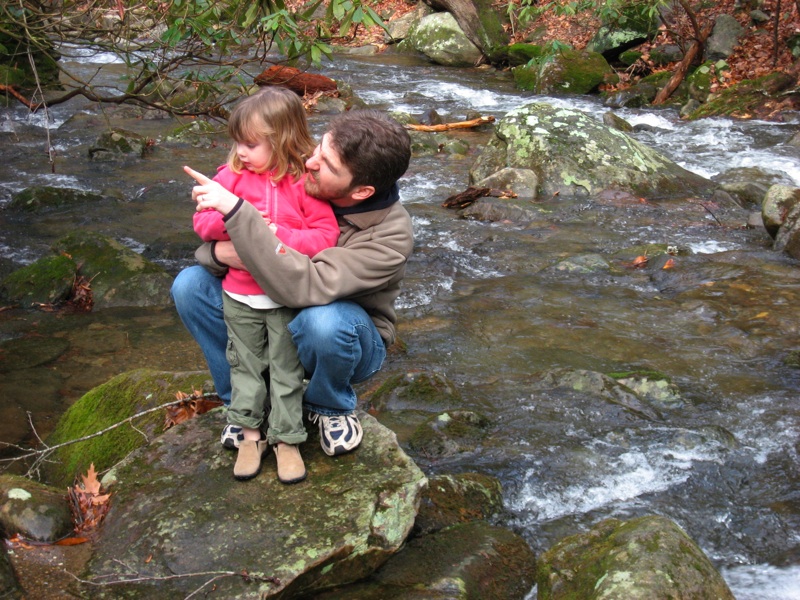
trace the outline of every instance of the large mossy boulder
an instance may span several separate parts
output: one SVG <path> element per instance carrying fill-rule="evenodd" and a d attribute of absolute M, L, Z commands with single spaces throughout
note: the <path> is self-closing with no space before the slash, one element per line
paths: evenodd
<path fill-rule="evenodd" d="M 796 86 L 796 79 L 787 73 L 777 71 L 752 80 L 744 80 L 723 90 L 711 97 L 705 102 L 687 115 L 688 120 L 716 116 L 725 116 L 746 118 L 757 117 L 768 117 L 775 108 L 778 100 L 785 108 L 790 104 L 795 108 L 800 107 L 800 98 Z"/>
<path fill-rule="evenodd" d="M 563 539 L 538 558 L 538 600 L 598 600 L 608 598 L 618 598 L 628 600 L 656 600 L 705 598 L 719 600 L 735 600 L 733 595 L 722 577 L 696 543 L 674 522 L 662 516 L 645 516 L 625 522 L 614 519 L 603 521 L 587 532 Z"/>
<path fill-rule="evenodd" d="M 471 0 L 467 3 L 460 0 L 426 0 L 428 4 L 436 10 L 446 11 L 453 16 L 466 36 L 483 54 L 491 63 L 496 64 L 502 63 L 506 58 L 506 49 L 509 42 L 509 35 L 505 27 L 508 21 L 492 0 Z"/>
<path fill-rule="evenodd" d="M 669 198 L 684 198 L 690 194 L 707 195 L 716 187 L 714 183 L 681 167 L 656 151 L 622 132 L 604 125 L 584 112 L 542 103 L 532 103 L 510 111 L 497 123 L 494 135 L 470 169 L 470 185 L 508 167 L 532 170 L 537 176 L 542 196 L 568 198 L 594 196 L 605 190 L 619 190 L 650 199 Z"/>
<path fill-rule="evenodd" d="M 483 54 L 479 48 L 469 40 L 457 22 L 453 15 L 447 12 L 439 12 L 424 17 L 412 30 L 409 35 L 397 48 L 404 50 L 412 49 L 425 55 L 432 61 L 440 65 L 456 67 L 467 67 L 476 65 L 482 60 Z"/>
<path fill-rule="evenodd" d="M 71 295 L 77 272 L 77 265 L 71 257 L 60 255 L 50 255 L 42 258 L 31 264 L 14 271 L 0 282 L 0 299 L 5 302 L 19 305 L 26 308 L 42 305 L 57 305 L 67 300 Z"/>
<path fill-rule="evenodd" d="M 136 414 L 175 400 L 178 392 L 190 393 L 193 389 L 203 389 L 210 377 L 204 372 L 174 373 L 142 369 L 124 373 L 91 390 L 71 406 L 59 420 L 54 430 L 46 441 L 52 447 L 62 444 L 43 465 L 45 480 L 51 484 L 62 487 L 71 485 L 78 474 L 86 472 L 92 463 L 98 472 L 107 469 L 163 431 L 166 411 L 149 412 L 103 434 L 75 443 L 70 443 L 120 423 Z"/>
<path fill-rule="evenodd" d="M 111 507 L 95 542 L 94 553 L 80 579 L 100 582 L 131 578 L 131 566 L 137 571 L 136 581 L 110 586 L 84 586 L 79 593 L 96 598 L 182 599 L 204 585 L 214 573 L 228 573 L 214 582 L 213 596 L 230 600 L 249 598 L 290 598 L 313 594 L 326 588 L 351 583 L 370 575 L 401 548 L 411 530 L 427 479 L 397 444 L 396 436 L 368 415 L 359 413 L 365 436 L 359 449 L 336 458 L 324 455 L 315 430 L 301 449 L 309 478 L 296 485 L 283 485 L 277 479 L 273 454 L 265 455 L 261 474 L 246 482 L 235 481 L 231 472 L 237 455 L 223 448 L 218 439 L 226 417 L 216 409 L 174 427 L 129 456 L 103 479 L 112 494 Z"/>
<path fill-rule="evenodd" d="M 94 232 L 84 231 L 75 231 L 54 244 L 53 249 L 59 254 L 69 255 L 79 266 L 79 273 L 91 282 L 94 305 L 96 309 L 125 306 L 167 306 L 171 304 L 170 290 L 173 278 L 160 266 L 149 261 L 115 240 Z"/>
<path fill-rule="evenodd" d="M 601 53 L 576 50 L 569 48 L 547 53 L 540 58 L 512 69 L 515 83 L 519 89 L 547 95 L 574 94 L 587 94 L 595 90 L 600 84 L 613 81 L 616 77 L 615 73 Z"/>

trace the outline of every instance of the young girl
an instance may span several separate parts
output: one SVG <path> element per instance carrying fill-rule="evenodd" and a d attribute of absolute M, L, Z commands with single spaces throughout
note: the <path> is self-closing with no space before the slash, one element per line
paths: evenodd
<path fill-rule="evenodd" d="M 298 447 L 307 437 L 302 418 L 303 369 L 287 326 L 297 312 L 273 301 L 245 270 L 230 268 L 222 282 L 224 316 L 228 331 L 228 358 L 231 368 L 232 394 L 222 441 L 225 446 L 239 446 L 233 475 L 240 480 L 252 479 L 260 472 L 262 457 L 269 445 L 274 445 L 279 480 L 285 484 L 305 480 L 306 472 Z M 330 205 L 307 195 L 304 190 L 304 159 L 315 148 L 308 131 L 304 107 L 296 94 L 282 87 L 267 87 L 240 102 L 231 113 L 227 129 L 234 142 L 226 165 L 220 167 L 214 180 L 231 193 L 228 200 L 194 213 L 194 229 L 204 241 L 230 240 L 224 223 L 243 201 L 250 202 L 261 211 L 270 228 L 282 243 L 309 256 L 336 244 L 339 229 Z M 266 437 L 261 430 L 267 408 L 267 388 L 264 377 L 268 370 L 270 406 Z M 184 167 L 190 175 L 196 172 Z"/>

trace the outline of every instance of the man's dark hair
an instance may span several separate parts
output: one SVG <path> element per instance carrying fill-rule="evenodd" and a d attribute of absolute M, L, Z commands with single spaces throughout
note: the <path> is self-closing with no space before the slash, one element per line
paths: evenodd
<path fill-rule="evenodd" d="M 352 186 L 366 185 L 373 186 L 378 193 L 388 190 L 407 170 L 411 155 L 409 133 L 397 121 L 378 110 L 360 109 L 343 113 L 332 120 L 328 130 L 331 144 L 339 154 L 343 163 L 353 175 Z"/>

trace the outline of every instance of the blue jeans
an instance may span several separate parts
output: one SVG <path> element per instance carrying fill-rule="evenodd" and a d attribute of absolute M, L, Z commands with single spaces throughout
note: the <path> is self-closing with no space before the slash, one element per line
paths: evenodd
<path fill-rule="evenodd" d="M 304 308 L 288 325 L 298 350 L 298 355 L 310 380 L 304 395 L 304 406 L 311 411 L 326 415 L 350 414 L 356 407 L 357 397 L 352 386 L 369 378 L 381 368 L 386 355 L 385 344 L 371 319 L 359 304 L 347 300 L 339 300 L 327 305 Z M 227 333 L 223 317 L 221 280 L 199 266 L 192 266 L 181 271 L 174 281 L 171 293 L 181 320 L 202 349 L 218 394 L 226 403 L 230 401 L 230 368 L 226 357 Z"/>

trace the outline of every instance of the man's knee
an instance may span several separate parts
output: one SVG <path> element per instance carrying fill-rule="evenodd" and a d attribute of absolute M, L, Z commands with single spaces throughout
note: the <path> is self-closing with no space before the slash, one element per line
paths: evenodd
<path fill-rule="evenodd" d="M 298 346 L 302 344 L 314 347 L 317 352 L 324 352 L 341 340 L 341 331 L 346 324 L 341 320 L 337 312 L 330 309 L 330 305 L 308 307 L 301 310 L 292 322 L 290 328 L 294 333 L 295 340 Z"/>
<path fill-rule="evenodd" d="M 170 292 L 173 299 L 177 304 L 188 298 L 195 296 L 200 283 L 198 275 L 199 275 L 198 269 L 202 270 L 202 268 L 196 265 L 185 268 L 179 272 L 173 281 Z"/>

